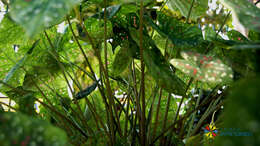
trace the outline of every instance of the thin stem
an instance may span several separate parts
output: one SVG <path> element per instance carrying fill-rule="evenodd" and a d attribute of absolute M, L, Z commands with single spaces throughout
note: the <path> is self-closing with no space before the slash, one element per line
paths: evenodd
<path fill-rule="evenodd" d="M 147 138 L 146 137 L 146 128 L 145 124 L 146 119 L 145 114 L 146 109 L 145 102 L 145 73 L 144 75 L 145 69 L 143 55 L 144 48 L 143 47 L 143 19 L 144 11 L 143 0 L 141 0 L 140 3 L 140 26 L 139 30 L 140 36 L 140 51 L 141 69 L 141 87 L 140 85 L 141 91 L 141 97 L 140 95 L 142 102 L 142 106 L 141 121 L 140 126 L 141 124 L 141 144 L 144 146 L 146 145 Z"/>
<path fill-rule="evenodd" d="M 158 122 L 159 118 L 160 106 L 162 94 L 162 88 L 160 88 L 159 95 L 159 97 L 156 110 L 155 122 L 154 127 L 152 134 L 153 134 L 152 137 L 153 140 L 155 137 L 156 132 L 157 133 Z"/>
<path fill-rule="evenodd" d="M 13 109 L 13 110 L 17 111 L 17 109 L 8 104 L 5 103 L 0 101 L 0 104 L 7 106 L 9 109 Z M 10 101 L 12 100 L 10 99 L 9 99 Z"/>
<path fill-rule="evenodd" d="M 166 127 L 167 117 L 168 119 L 168 113 L 170 105 L 171 97 L 172 99 L 171 93 L 169 93 L 168 96 L 166 108 L 165 114 L 163 122 L 163 126 L 162 131 L 164 131 Z M 163 143 L 162 139 L 161 138 L 160 145 L 164 144 Z"/>

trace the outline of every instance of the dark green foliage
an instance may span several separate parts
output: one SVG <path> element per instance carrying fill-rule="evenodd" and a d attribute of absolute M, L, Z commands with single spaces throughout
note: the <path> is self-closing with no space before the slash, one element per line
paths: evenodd
<path fill-rule="evenodd" d="M 260 114 L 258 111 L 259 107 L 257 103 L 259 103 L 259 95 L 260 93 L 258 88 L 260 84 L 260 79 L 258 75 L 257 77 L 245 79 L 240 81 L 235 84 L 228 98 L 227 103 L 225 107 L 224 117 L 223 122 L 224 122 L 222 126 L 228 129 L 232 128 L 238 130 L 232 130 L 226 131 L 222 130 L 222 132 L 226 132 L 226 136 L 222 136 L 218 137 L 215 145 L 218 146 L 220 145 L 223 146 L 252 145 L 258 145 L 260 142 L 258 138 L 260 135 L 258 128 L 259 128 Z M 221 135 L 221 130 L 220 133 Z"/>
<path fill-rule="evenodd" d="M 117 76 L 121 74 L 129 65 L 131 63 L 132 57 L 131 55 L 129 43 L 125 41 L 123 45 L 116 55 L 112 66 L 112 71 L 113 75 Z"/>
<path fill-rule="evenodd" d="M 152 22 L 151 18 L 150 18 L 146 16 L 145 19 L 148 23 L 152 27 L 161 35 L 171 40 L 173 44 L 177 47 L 185 48 L 190 47 L 199 47 L 197 46 L 204 44 L 202 43 L 206 43 L 203 39 L 201 30 L 196 26 L 192 26 L 191 24 L 184 23 L 179 20 L 175 18 L 173 18 L 162 13 L 158 13 L 158 19 L 159 23 L 158 25 Z"/>
<path fill-rule="evenodd" d="M 52 126 L 48 123 L 45 121 L 38 119 L 29 117 L 24 115 L 20 113 L 2 113 L 0 116 L 0 141 L 1 145 L 5 146 L 32 145 L 58 145 L 62 146 L 69 145 L 66 134 L 61 130 L 57 128 Z"/>

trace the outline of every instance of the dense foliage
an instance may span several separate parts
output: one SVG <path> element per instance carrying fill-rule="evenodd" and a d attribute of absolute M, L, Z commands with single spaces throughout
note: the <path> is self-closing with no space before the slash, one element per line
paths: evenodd
<path fill-rule="evenodd" d="M 8 98 L 16 103 L 13 107 L 0 100 L 0 146 L 23 145 L 37 146 L 42 145 L 50 146 L 81 145 L 158 145 L 197 146 L 232 146 L 243 145 L 254 146 L 260 144 L 260 122 L 258 108 L 258 97 L 260 82 L 260 10 L 253 1 L 243 0 L 217 0 L 217 7 L 213 9 L 208 7 L 213 0 L 78 0 L 0 0 L 4 4 L 5 14 L 0 24 L 0 92 Z M 243 27 L 245 31 L 236 30 L 232 24 L 237 21 Z M 206 126 L 210 127 L 210 133 L 206 133 Z"/>

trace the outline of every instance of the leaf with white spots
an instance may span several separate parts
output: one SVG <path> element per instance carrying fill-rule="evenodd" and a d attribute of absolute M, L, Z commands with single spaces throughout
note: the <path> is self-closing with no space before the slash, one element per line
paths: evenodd
<path fill-rule="evenodd" d="M 234 15 L 238 18 L 241 24 L 243 24 L 243 26 L 256 31 L 260 32 L 260 9 L 258 8 L 252 3 L 247 0 L 220 0 L 221 3 L 225 6 L 232 10 L 233 14 Z"/>
<path fill-rule="evenodd" d="M 181 54 L 182 57 L 186 60 L 192 61 L 197 63 L 194 64 L 200 65 L 205 63 L 206 62 L 212 61 L 213 59 L 213 57 L 208 55 L 203 55 L 199 53 L 191 51 L 182 51 Z"/>
<path fill-rule="evenodd" d="M 222 61 L 218 59 L 216 59 L 216 60 L 208 62 L 204 64 L 200 67 L 204 75 L 205 81 L 219 83 L 224 83 L 232 81 L 233 75 L 232 69 L 226 65 L 222 63 Z"/>
<path fill-rule="evenodd" d="M 193 77 L 198 80 L 203 81 L 201 82 L 220 83 L 226 83 L 232 81 L 233 75 L 232 69 L 226 65 L 222 63 L 222 61 L 218 59 L 216 59 L 211 56 L 207 55 L 203 55 L 195 52 L 189 51 L 185 51 L 180 53 L 185 60 L 179 59 L 173 59 L 169 62 L 172 64 L 177 68 L 183 72 Z"/>
<path fill-rule="evenodd" d="M 195 64 L 193 64 L 193 62 L 187 60 L 177 59 L 173 59 L 169 62 L 173 65 L 178 69 L 187 74 L 193 77 L 198 78 L 200 77 L 202 73 L 199 67 Z"/>
<path fill-rule="evenodd" d="M 11 10 L 10 11 L 11 16 L 13 20 L 19 24 L 25 29 L 28 36 L 31 37 L 43 30 L 62 21 L 62 20 L 65 16 L 74 6 L 80 2 L 80 0 L 11 0 L 10 3 Z"/>

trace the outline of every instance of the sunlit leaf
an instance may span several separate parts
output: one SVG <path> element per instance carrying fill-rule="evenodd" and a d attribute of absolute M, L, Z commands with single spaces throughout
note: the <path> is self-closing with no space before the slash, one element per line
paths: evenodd
<path fill-rule="evenodd" d="M 59 23 L 64 17 L 73 7 L 74 6 L 80 2 L 80 0 L 11 0 L 10 4 L 11 10 L 10 12 L 12 19 L 22 26 L 25 29 L 28 36 L 31 37 L 40 32 L 46 28 Z"/>
<path fill-rule="evenodd" d="M 192 0 L 171 0 L 167 3 L 169 7 L 169 8 L 176 11 L 176 7 L 181 13 L 181 14 L 187 18 L 188 16 L 189 11 L 192 3 Z M 205 14 L 208 8 L 208 0 L 195 0 L 193 6 L 192 11 L 190 15 L 190 18 L 193 20 L 195 20 L 201 16 Z"/>

